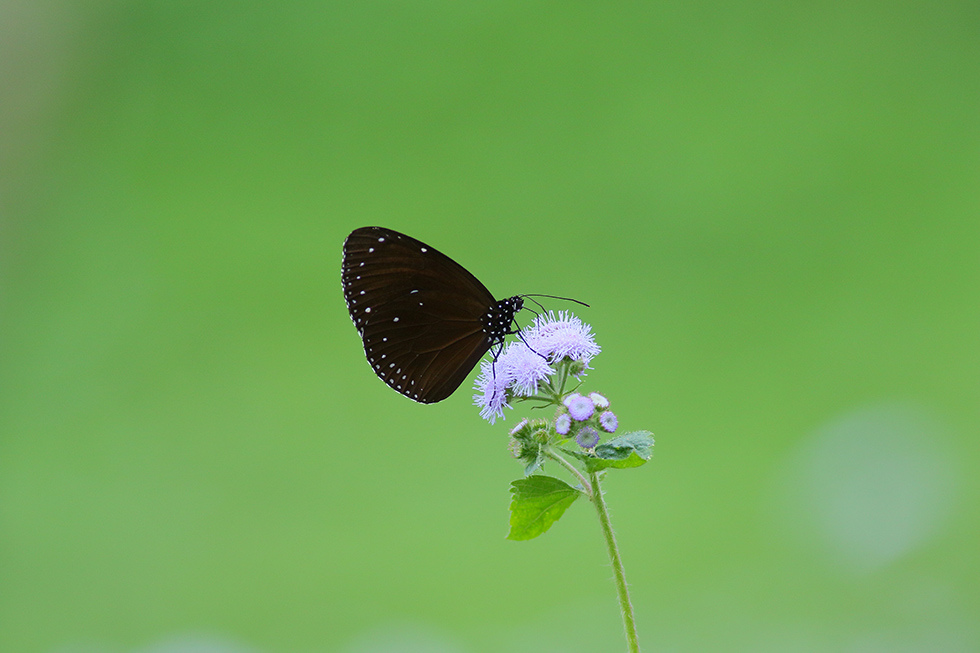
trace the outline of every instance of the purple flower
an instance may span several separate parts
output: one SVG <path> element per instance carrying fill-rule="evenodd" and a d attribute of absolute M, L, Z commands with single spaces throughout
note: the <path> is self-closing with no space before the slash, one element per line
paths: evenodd
<path fill-rule="evenodd" d="M 498 358 L 497 367 L 509 380 L 509 384 L 517 396 L 531 396 L 537 393 L 539 383 L 555 372 L 555 371 L 542 356 L 532 351 L 522 342 L 511 342 Z"/>
<path fill-rule="evenodd" d="M 578 393 L 573 393 L 565 398 L 563 402 L 568 409 L 572 418 L 578 421 L 584 421 L 593 415 L 595 408 L 591 399 Z"/>
<path fill-rule="evenodd" d="M 537 393 L 539 383 L 556 372 L 543 357 L 532 351 L 522 342 L 511 342 L 494 361 L 482 361 L 481 372 L 473 388 L 479 393 L 474 395 L 474 403 L 481 407 L 481 417 L 493 423 L 497 417 L 503 417 L 503 407 L 511 407 L 507 402 L 506 394 L 508 389 L 516 396 L 530 396 Z"/>
<path fill-rule="evenodd" d="M 602 428 L 609 433 L 614 433 L 618 427 L 618 419 L 614 413 L 610 411 L 605 411 L 600 414 L 599 421 Z"/>
<path fill-rule="evenodd" d="M 597 430 L 589 426 L 586 426 L 578 431 L 575 438 L 580 447 L 587 449 L 593 448 L 598 444 L 600 436 Z"/>
<path fill-rule="evenodd" d="M 475 384 L 474 404 L 481 408 L 480 415 L 492 423 L 499 417 L 503 418 L 504 408 L 511 408 L 507 397 L 529 397 L 537 394 L 541 384 L 557 371 L 549 364 L 565 359 L 578 362 L 572 366 L 572 375 L 581 376 L 592 358 L 600 352 L 589 327 L 572 314 L 562 311 L 556 315 L 552 312 L 536 318 L 533 324 L 522 332 L 522 341 L 508 344 L 495 360 L 481 363 L 481 372 Z M 589 398 L 576 394 L 565 400 L 572 418 L 579 421 L 587 419 L 594 414 L 596 402 Z M 606 408 L 609 402 L 597 394 L 601 405 Z"/>
<path fill-rule="evenodd" d="M 570 417 L 567 413 L 563 413 L 556 418 L 555 425 L 556 432 L 561 435 L 568 435 L 571 425 L 571 421 Z"/>
<path fill-rule="evenodd" d="M 607 398 L 600 394 L 596 392 L 592 392 L 589 396 L 592 400 L 596 407 L 601 408 L 608 408 L 610 404 Z"/>
<path fill-rule="evenodd" d="M 590 360 L 602 350 L 595 342 L 590 326 L 581 322 L 581 320 L 570 313 L 563 311 L 556 315 L 550 311 L 545 315 L 539 316 L 530 327 L 523 332 L 524 338 L 531 349 L 553 361 L 565 358 L 582 361 L 587 365 Z"/>
<path fill-rule="evenodd" d="M 475 383 L 475 388 L 480 393 L 473 396 L 474 404 L 481 408 L 480 416 L 493 424 L 498 417 L 503 418 L 503 407 L 512 408 L 507 402 L 506 389 L 510 379 L 506 377 L 502 370 L 491 361 L 483 361 L 481 365 L 481 372 Z"/>
<path fill-rule="evenodd" d="M 510 432 L 510 436 L 515 436 L 519 433 L 522 428 L 528 424 L 528 419 L 524 417 Z"/>

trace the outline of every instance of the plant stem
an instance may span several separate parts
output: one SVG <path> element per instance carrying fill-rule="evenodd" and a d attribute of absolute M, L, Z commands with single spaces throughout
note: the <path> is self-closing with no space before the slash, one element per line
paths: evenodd
<path fill-rule="evenodd" d="M 586 495 L 591 499 L 593 495 L 593 487 L 577 468 L 550 447 L 546 447 L 544 450 L 545 455 L 558 463 L 564 467 L 579 480 Z"/>
<path fill-rule="evenodd" d="M 606 541 L 609 554 L 615 577 L 629 653 L 639 653 L 639 647 L 634 614 L 629 594 L 622 562 L 603 496 L 602 491 L 597 473 L 593 472 L 590 475 L 593 490 L 591 494 Z"/>

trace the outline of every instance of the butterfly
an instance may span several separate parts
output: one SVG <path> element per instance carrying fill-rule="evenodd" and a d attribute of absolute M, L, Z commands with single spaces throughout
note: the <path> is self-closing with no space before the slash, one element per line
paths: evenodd
<path fill-rule="evenodd" d="M 454 392 L 487 351 L 502 344 L 506 335 L 517 333 L 512 327 L 516 313 L 524 307 L 523 296 L 514 296 L 498 301 L 478 279 L 455 261 L 425 243 L 390 229 L 375 226 L 356 229 L 346 239 L 343 246 L 342 285 L 350 316 L 361 338 L 367 359 L 373 370 L 388 386 L 415 401 L 428 404 L 444 400 Z"/>

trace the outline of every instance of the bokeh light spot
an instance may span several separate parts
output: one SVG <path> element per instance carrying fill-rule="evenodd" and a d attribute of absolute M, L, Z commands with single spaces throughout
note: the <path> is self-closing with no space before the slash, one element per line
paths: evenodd
<path fill-rule="evenodd" d="M 905 404 L 890 404 L 862 409 L 831 421 L 808 437 L 791 456 L 781 474 L 778 491 L 784 502 L 783 518 L 800 536 L 821 546 L 838 562 L 854 571 L 871 571 L 888 565 L 938 534 L 952 508 L 955 485 L 955 465 L 946 444 L 945 430 L 939 422 L 924 411 Z"/>

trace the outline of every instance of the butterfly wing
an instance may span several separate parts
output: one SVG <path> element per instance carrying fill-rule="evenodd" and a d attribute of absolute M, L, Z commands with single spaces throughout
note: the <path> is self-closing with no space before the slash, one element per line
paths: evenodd
<path fill-rule="evenodd" d="M 479 280 L 452 259 L 414 238 L 382 227 L 365 227 L 353 231 L 344 243 L 342 283 L 350 315 L 362 339 L 366 356 L 376 374 L 393 389 L 421 403 L 437 403 L 453 393 L 492 344 L 481 320 L 496 303 L 492 295 Z"/>

